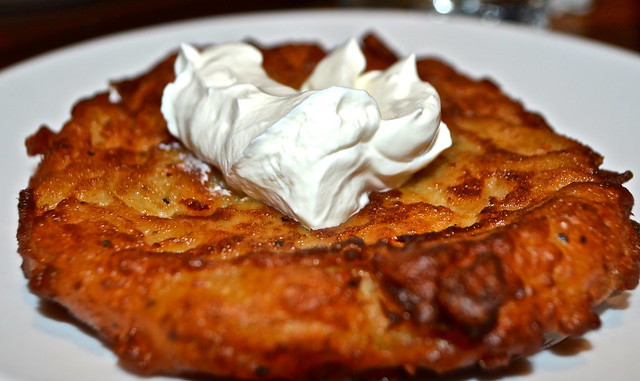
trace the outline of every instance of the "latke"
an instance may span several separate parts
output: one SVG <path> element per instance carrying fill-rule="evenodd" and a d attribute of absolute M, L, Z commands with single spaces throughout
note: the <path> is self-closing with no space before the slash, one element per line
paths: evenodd
<path fill-rule="evenodd" d="M 490 368 L 506 365 L 514 356 L 529 355 L 541 349 L 549 335 L 579 335 L 600 325 L 593 308 L 615 291 L 637 286 L 640 263 L 639 225 L 629 219 L 634 199 L 622 185 L 632 174 L 601 170 L 602 157 L 584 145 L 554 133 L 541 116 L 525 110 L 488 80 L 471 80 L 439 60 L 423 59 L 418 62 L 420 77 L 434 85 L 441 95 L 443 116 L 453 135 L 453 146 L 401 188 L 372 195 L 370 204 L 339 227 L 312 231 L 263 204 L 225 188 L 217 171 L 198 160 L 167 132 L 159 107 L 162 90 L 173 78 L 173 56 L 140 77 L 112 84 L 121 99 L 103 93 L 77 103 L 70 120 L 57 134 L 44 126 L 26 141 L 28 153 L 42 159 L 27 188 L 20 193 L 19 249 L 31 292 L 62 305 L 106 340 L 127 367 L 141 374 L 199 373 L 235 377 L 304 379 L 336 372 L 358 372 L 373 368 L 402 367 L 410 371 L 422 367 L 439 373 L 477 364 Z M 276 80 L 297 87 L 325 54 L 317 45 L 291 44 L 264 49 L 266 71 Z M 396 60 L 396 55 L 371 35 L 362 40 L 369 69 L 383 69 Z"/>

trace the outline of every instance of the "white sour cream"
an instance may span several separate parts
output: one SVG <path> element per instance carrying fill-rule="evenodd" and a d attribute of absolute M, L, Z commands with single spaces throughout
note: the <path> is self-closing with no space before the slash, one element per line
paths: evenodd
<path fill-rule="evenodd" d="M 254 46 L 242 43 L 223 44 L 200 51 L 184 43 L 175 64 L 176 80 L 165 88 L 161 108 L 170 132 L 198 156 L 221 171 L 228 185 L 272 206 L 311 229 L 321 229 L 341 224 L 367 204 L 369 192 L 397 188 L 452 144 L 448 128 L 440 120 L 440 99 L 434 87 L 418 78 L 414 56 L 401 60 L 387 70 L 363 73 L 366 65 L 364 56 L 356 42 L 352 39 L 322 60 L 300 91 L 283 85 L 269 78 L 262 66 L 262 55 Z"/>

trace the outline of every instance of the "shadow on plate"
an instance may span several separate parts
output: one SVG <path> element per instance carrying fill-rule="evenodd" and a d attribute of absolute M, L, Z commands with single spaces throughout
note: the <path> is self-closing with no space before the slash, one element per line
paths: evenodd
<path fill-rule="evenodd" d="M 43 316 L 54 321 L 68 324 L 73 326 L 83 333 L 96 339 L 106 348 L 110 350 L 110 346 L 109 343 L 99 336 L 95 330 L 90 326 L 77 318 L 65 307 L 53 301 L 41 299 L 40 298 L 38 306 L 38 312 Z"/>
<path fill-rule="evenodd" d="M 513 360 L 509 366 L 495 370 L 486 370 L 474 367 L 445 374 L 437 374 L 427 370 L 419 369 L 412 375 L 402 368 L 389 368 L 373 369 L 355 374 L 349 374 L 346 370 L 342 371 L 339 367 L 333 366 L 328 366 L 325 368 L 314 371 L 310 379 L 314 381 L 464 381 L 468 380 L 493 381 L 497 381 L 506 377 L 526 376 L 532 372 L 532 367 L 530 362 L 525 357 Z M 206 375 L 187 375 L 178 380 L 193 381 L 234 381 L 224 377 L 213 377 Z M 244 379 L 239 381 L 249 381 Z"/>

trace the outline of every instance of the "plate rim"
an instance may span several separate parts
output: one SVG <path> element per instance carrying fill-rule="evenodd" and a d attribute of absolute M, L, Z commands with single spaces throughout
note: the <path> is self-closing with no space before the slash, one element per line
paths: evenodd
<path fill-rule="evenodd" d="M 584 49 L 598 49 L 617 56 L 621 59 L 636 61 L 640 65 L 640 53 L 626 48 L 566 32 L 547 29 L 536 28 L 512 22 L 506 22 L 498 24 L 484 23 L 472 16 L 456 15 L 443 15 L 432 12 L 418 12 L 409 9 L 387 8 L 364 8 L 315 8 L 268 10 L 244 12 L 216 15 L 209 15 L 147 25 L 113 32 L 65 45 L 45 51 L 0 69 L 0 81 L 12 72 L 49 60 L 54 56 L 69 54 L 87 47 L 98 44 L 111 43 L 125 36 L 139 38 L 149 33 L 158 33 L 178 27 L 193 26 L 217 21 L 228 22 L 244 22 L 254 19 L 276 18 L 286 16 L 307 17 L 312 16 L 325 18 L 329 16 L 346 17 L 362 17 L 370 15 L 399 18 L 422 19 L 437 23 L 446 23 L 477 27 L 510 29 L 512 32 L 560 40 L 577 46 Z"/>

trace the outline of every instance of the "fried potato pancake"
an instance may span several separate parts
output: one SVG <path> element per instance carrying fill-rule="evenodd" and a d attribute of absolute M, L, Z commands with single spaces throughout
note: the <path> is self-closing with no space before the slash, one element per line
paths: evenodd
<path fill-rule="evenodd" d="M 491 81 L 469 79 L 442 61 L 422 58 L 417 64 L 420 76 L 434 85 L 442 97 L 443 118 L 452 132 L 453 146 L 401 188 L 371 195 L 371 203 L 339 227 L 311 231 L 272 208 L 225 187 L 218 172 L 197 159 L 169 134 L 159 108 L 162 89 L 174 78 L 170 56 L 146 74 L 113 84 L 121 99 L 103 93 L 77 103 L 70 119 L 57 134 L 44 126 L 26 141 L 28 153 L 42 159 L 28 186 L 20 195 L 19 248 L 31 292 L 61 304 L 105 339 L 127 367 L 141 374 L 201 373 L 242 378 L 310 378 L 336 369 L 347 373 L 387 367 L 422 368 L 443 372 L 477 364 L 489 368 L 505 365 L 514 357 L 539 352 L 549 335 L 579 335 L 600 325 L 594 308 L 616 290 L 634 289 L 639 278 L 640 244 L 638 224 L 629 219 L 634 199 L 622 185 L 632 174 L 601 170 L 602 157 L 586 146 L 555 133 L 539 115 L 526 111 L 521 104 L 510 99 Z M 274 79 L 293 87 L 299 86 L 326 52 L 314 44 L 290 44 L 263 49 L 266 69 Z M 362 41 L 369 69 L 386 68 L 397 56 L 373 35 Z"/>

